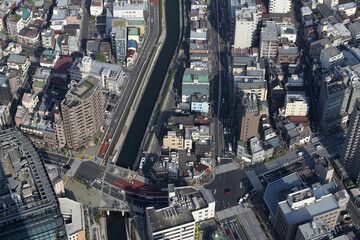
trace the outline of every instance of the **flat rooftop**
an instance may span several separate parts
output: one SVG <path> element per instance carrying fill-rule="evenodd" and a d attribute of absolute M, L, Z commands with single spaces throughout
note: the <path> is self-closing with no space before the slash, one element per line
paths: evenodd
<path fill-rule="evenodd" d="M 14 224 L 14 221 L 24 219 L 24 217 L 32 215 L 42 209 L 55 207 L 57 201 L 49 178 L 45 169 L 44 164 L 35 148 L 21 132 L 13 129 L 8 129 L 0 131 L 0 230 L 8 225 Z"/>
<path fill-rule="evenodd" d="M 209 190 L 202 188 L 198 189 L 194 187 L 182 187 L 178 188 L 175 188 L 171 191 L 175 191 L 175 196 L 170 199 L 171 205 L 168 207 L 157 210 L 151 207 L 146 209 L 148 215 L 151 223 L 152 231 L 155 232 L 165 229 L 188 223 L 195 221 L 191 212 L 200 209 L 204 208 L 208 206 L 207 202 L 211 202 L 215 201 Z M 169 188 L 169 193 L 171 190 Z"/>

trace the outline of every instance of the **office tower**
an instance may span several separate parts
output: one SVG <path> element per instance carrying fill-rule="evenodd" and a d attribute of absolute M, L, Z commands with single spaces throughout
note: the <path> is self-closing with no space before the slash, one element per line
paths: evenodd
<path fill-rule="evenodd" d="M 104 124 L 104 98 L 101 92 L 101 81 L 93 76 L 89 76 L 78 83 L 73 85 L 66 95 L 64 100 L 61 103 L 61 110 L 63 118 L 66 141 L 69 147 L 76 149 L 87 144 L 95 139 L 99 135 L 100 131 Z"/>
<path fill-rule="evenodd" d="M 244 94 L 241 100 L 240 113 L 239 120 L 240 118 L 240 136 L 239 140 L 242 141 L 247 142 L 247 140 L 253 137 L 260 137 L 259 132 L 260 120 L 261 116 L 259 107 L 259 103 L 256 95 L 254 94 Z"/>
<path fill-rule="evenodd" d="M 240 9 L 236 10 L 235 17 L 235 26 L 234 49 L 244 49 L 252 47 L 253 42 L 256 31 L 261 19 L 262 14 L 260 5 L 256 5 L 254 6 L 243 7 Z"/>
<path fill-rule="evenodd" d="M 113 20 L 111 34 L 111 39 L 113 52 L 116 59 L 117 60 L 123 60 L 126 58 L 127 46 L 127 30 L 126 23 L 125 19 L 115 19 L 117 20 Z"/>
<path fill-rule="evenodd" d="M 44 164 L 37 151 L 31 143 L 21 132 L 14 129 L 0 131 L 0 206 L 0 240 L 27 239 L 54 239 L 63 240 L 67 239 L 67 235 L 64 221 L 59 208 L 59 204 Z"/>
<path fill-rule="evenodd" d="M 360 134 L 360 100 L 359 97 L 356 101 L 355 106 L 351 115 L 348 130 L 345 141 L 341 156 L 340 161 L 344 166 L 350 177 L 354 179 L 359 180 L 360 168 L 360 146 L 359 142 Z"/>
<path fill-rule="evenodd" d="M 338 126 L 339 127 L 345 126 L 348 120 L 347 108 L 350 91 L 348 87 L 345 83 L 343 79 L 338 79 L 334 78 L 332 79 L 323 81 L 320 91 L 317 107 L 319 116 L 319 121 L 321 130 L 326 133 L 337 130 Z"/>
<path fill-rule="evenodd" d="M 267 21 L 266 23 L 266 27 L 262 27 L 260 37 L 260 57 L 263 58 L 269 58 L 273 59 L 277 56 L 278 46 L 278 42 L 279 42 L 277 29 L 276 22 L 272 21 Z"/>
<path fill-rule="evenodd" d="M 8 105 L 8 103 L 12 101 L 12 94 L 8 79 L 5 77 L 0 77 L 0 105 Z"/>
<path fill-rule="evenodd" d="M 288 13 L 290 12 L 291 2 L 290 0 L 270 0 L 269 7 L 269 12 L 272 13 Z"/>

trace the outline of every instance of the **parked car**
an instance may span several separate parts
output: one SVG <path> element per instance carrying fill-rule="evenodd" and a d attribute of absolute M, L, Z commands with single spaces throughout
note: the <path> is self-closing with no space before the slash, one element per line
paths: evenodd
<path fill-rule="evenodd" d="M 300 157 L 303 156 L 303 152 L 299 152 L 296 154 Z"/>

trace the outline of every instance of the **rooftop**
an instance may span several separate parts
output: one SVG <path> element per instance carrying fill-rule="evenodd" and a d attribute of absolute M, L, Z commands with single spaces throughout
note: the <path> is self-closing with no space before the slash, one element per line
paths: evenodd
<path fill-rule="evenodd" d="M 286 199 L 287 195 L 287 193 L 291 192 L 291 190 L 299 189 L 303 188 L 303 183 L 298 173 L 296 172 L 295 172 L 280 179 L 273 182 L 269 183 L 264 194 L 264 200 L 273 216 L 275 216 L 277 207 L 278 207 L 278 203 Z"/>
<path fill-rule="evenodd" d="M 47 175 L 44 164 L 35 148 L 21 132 L 13 129 L 0 131 L 0 192 L 0 217 L 1 227 L 5 227 L 17 220 L 22 220 L 26 217 L 36 213 L 41 209 L 52 210 L 49 208 L 54 208 L 57 201 L 50 181 Z"/>
<path fill-rule="evenodd" d="M 329 240 L 330 238 L 331 240 L 332 236 L 331 232 L 324 219 L 322 218 L 306 223 L 298 226 L 298 232 L 307 239 L 316 239 L 324 237 L 328 237 Z"/>
<path fill-rule="evenodd" d="M 82 204 L 67 198 L 59 198 L 60 208 L 60 210 L 64 218 L 66 225 L 66 230 L 68 234 L 70 236 L 81 231 L 85 231 L 84 226 L 84 220 Z"/>
<path fill-rule="evenodd" d="M 342 53 L 335 47 L 331 46 L 327 48 L 321 50 L 322 53 L 327 55 L 330 58 L 334 57 Z"/>
<path fill-rule="evenodd" d="M 261 30 L 261 40 L 264 41 L 274 41 L 278 40 L 278 34 L 277 30 L 276 23 L 272 21 L 267 21 L 266 23 L 266 27 L 263 27 Z"/>
<path fill-rule="evenodd" d="M 207 207 L 209 203 L 215 201 L 210 191 L 202 187 L 198 189 L 194 187 L 181 187 L 177 188 L 169 188 L 169 194 L 174 191 L 175 195 L 170 198 L 170 206 L 168 207 L 156 210 L 152 207 L 146 209 L 147 214 L 149 217 L 152 229 L 153 233 L 154 232 L 169 228 L 179 225 L 195 221 L 191 211 L 193 211 Z"/>
<path fill-rule="evenodd" d="M 26 56 L 15 54 L 10 54 L 7 61 L 11 63 L 20 64 L 24 64 L 26 61 Z"/>
<path fill-rule="evenodd" d="M 78 83 L 69 90 L 68 91 L 63 102 L 63 104 L 67 105 L 68 107 L 72 107 L 78 105 L 78 102 L 81 101 L 85 100 L 91 96 L 95 91 L 100 83 L 99 79 L 92 76 L 88 76 L 90 77 L 85 78 Z"/>

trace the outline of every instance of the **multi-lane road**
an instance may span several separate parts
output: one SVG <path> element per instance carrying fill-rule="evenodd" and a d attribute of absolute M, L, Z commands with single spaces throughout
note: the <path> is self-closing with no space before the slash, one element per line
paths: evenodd
<path fill-rule="evenodd" d="M 160 9 L 159 5 L 155 5 L 151 4 L 149 7 L 149 15 L 148 34 L 146 39 L 143 45 L 140 53 L 136 63 L 130 72 L 128 73 L 129 79 L 125 85 L 121 98 L 114 111 L 113 118 L 111 122 L 106 131 L 105 135 L 109 135 L 116 141 L 111 141 L 109 146 L 104 156 L 100 154 L 97 156 L 105 160 L 109 160 L 108 158 L 113 151 L 117 142 L 116 140 L 119 139 L 120 134 L 126 120 L 127 114 L 136 96 L 136 89 L 143 83 L 142 79 L 143 73 L 146 69 L 146 65 L 150 60 L 149 58 L 160 32 L 160 15 L 159 13 Z"/>

